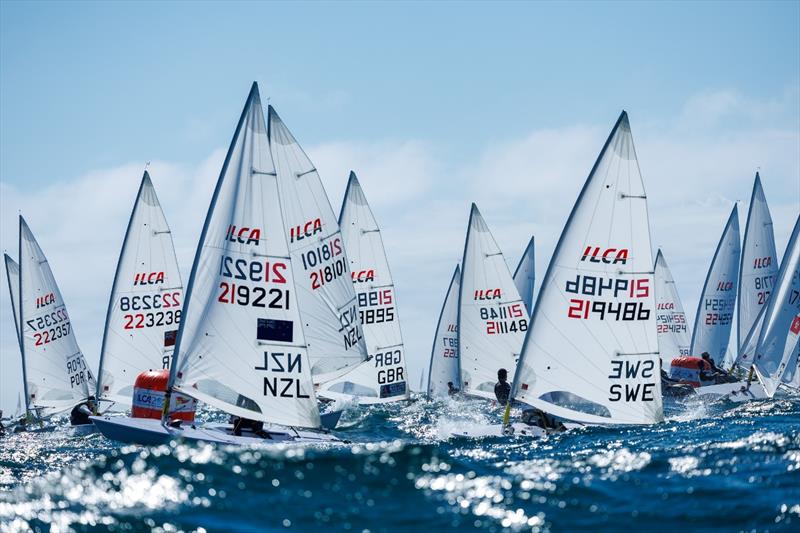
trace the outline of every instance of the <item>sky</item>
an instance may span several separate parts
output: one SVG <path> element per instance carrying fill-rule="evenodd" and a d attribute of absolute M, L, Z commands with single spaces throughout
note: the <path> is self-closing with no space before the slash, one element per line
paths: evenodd
<path fill-rule="evenodd" d="M 628 111 L 648 197 L 653 246 L 663 248 L 691 322 L 710 260 L 731 208 L 738 201 L 743 230 L 754 174 L 759 169 L 773 218 L 778 252 L 781 256 L 800 207 L 800 2 L 440 3 L 260 3 L 16 2 L 0 2 L 0 246 L 16 257 L 18 212 L 24 215 L 48 258 L 70 312 L 77 338 L 91 365 L 97 366 L 108 294 L 130 211 L 146 161 L 171 228 L 186 281 L 210 196 L 251 82 L 255 80 L 318 167 L 334 209 L 337 213 L 350 169 L 355 170 L 380 223 L 394 279 L 413 386 L 427 364 L 436 321 L 455 264 L 460 260 L 470 204 L 476 201 L 513 271 L 531 235 L 536 237 L 537 277 L 541 278 L 573 203 L 621 109 Z M 7 285 L 0 283 L 0 408 L 12 411 L 23 384 Z"/>

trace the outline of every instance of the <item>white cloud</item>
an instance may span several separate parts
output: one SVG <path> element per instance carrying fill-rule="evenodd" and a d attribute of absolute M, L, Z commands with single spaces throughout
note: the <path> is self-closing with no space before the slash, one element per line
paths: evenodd
<path fill-rule="evenodd" d="M 565 220 L 609 130 L 612 124 L 579 124 L 557 129 L 532 130 L 528 135 L 491 144 L 469 159 L 451 162 L 440 147 L 421 140 L 331 141 L 307 149 L 323 178 L 335 211 L 339 206 L 350 168 L 356 171 L 380 223 L 396 283 L 413 387 L 428 359 L 431 339 L 445 290 L 455 264 L 460 261 L 470 202 L 476 201 L 513 269 L 532 233 L 537 237 L 537 272 L 540 279 Z M 755 169 L 759 166 L 774 220 L 778 249 L 781 254 L 800 206 L 800 134 L 795 117 L 785 126 L 785 116 L 796 117 L 798 108 L 784 94 L 769 102 L 750 102 L 733 91 L 719 91 L 692 98 L 669 124 L 646 123 L 631 113 L 634 137 L 648 193 L 654 247 L 663 246 L 688 312 L 692 316 L 711 255 L 734 201 L 739 200 L 743 229 Z M 142 169 L 137 162 L 57 182 L 35 191 L 0 182 L 0 243 L 16 257 L 16 212 L 21 209 L 47 254 L 73 316 L 79 341 L 89 360 L 96 364 L 108 295 L 119 248 Z M 183 274 L 187 277 L 199 232 L 225 151 L 221 148 L 196 165 L 154 161 L 149 169 L 172 229 Z M 20 384 L 18 355 L 5 282 L 0 284 L 0 325 L 0 406 L 13 407 Z"/>

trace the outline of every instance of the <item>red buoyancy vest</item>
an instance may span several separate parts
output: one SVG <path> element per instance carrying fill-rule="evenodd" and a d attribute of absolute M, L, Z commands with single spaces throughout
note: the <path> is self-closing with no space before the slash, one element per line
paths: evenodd
<path fill-rule="evenodd" d="M 132 407 L 132 418 L 148 418 L 157 419 L 161 418 L 165 393 L 169 377 L 169 370 L 151 370 L 140 373 L 135 380 Z M 195 416 L 197 401 L 185 395 L 173 392 L 171 396 L 171 404 L 169 414 L 169 420 L 178 419 L 189 422 L 193 422 Z"/>

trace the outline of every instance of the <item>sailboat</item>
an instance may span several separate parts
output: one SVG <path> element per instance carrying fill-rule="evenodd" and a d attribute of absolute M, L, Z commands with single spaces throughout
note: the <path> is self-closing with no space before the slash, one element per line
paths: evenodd
<path fill-rule="evenodd" d="M 24 218 L 19 216 L 19 265 L 6 255 L 5 260 L 22 361 L 25 416 L 27 420 L 42 419 L 64 412 L 87 400 L 94 391 L 95 379 L 78 345 L 67 309 L 48 262 Z"/>
<path fill-rule="evenodd" d="M 755 347 L 763 324 L 763 313 L 775 284 L 778 272 L 778 264 L 772 220 L 764 193 L 759 173 L 756 173 L 745 229 L 739 273 L 739 287 L 737 299 L 737 354 L 732 366 L 740 367 L 745 369 L 751 365 Z"/>
<path fill-rule="evenodd" d="M 144 171 L 122 246 L 109 300 L 99 364 L 96 396 L 100 402 L 108 402 L 121 406 L 131 407 L 135 379 L 141 371 L 152 369 L 168 369 L 180 324 L 183 299 L 183 288 L 171 233 L 148 172 Z"/>
<path fill-rule="evenodd" d="M 318 396 L 333 400 L 341 399 L 348 400 L 355 398 L 360 405 L 365 405 L 405 400 L 409 399 L 405 351 L 402 338 L 394 286 L 379 227 L 355 173 L 351 171 L 338 221 L 358 302 L 358 310 L 368 354 L 368 359 L 342 376 L 322 384 L 317 391 Z"/>
<path fill-rule="evenodd" d="M 506 369 L 509 380 L 513 379 L 525 333 L 528 329 L 528 318 L 526 310 L 502 253 L 476 205 L 472 204 L 462 262 L 461 281 L 459 291 L 457 328 L 459 337 L 459 363 L 462 391 L 467 394 L 493 400 L 498 369 Z"/>
<path fill-rule="evenodd" d="M 534 236 L 532 236 L 518 264 L 513 276 L 513 279 L 519 294 L 523 301 L 529 317 L 533 314 L 533 299 L 535 276 Z"/>
<path fill-rule="evenodd" d="M 800 215 L 795 224 L 780 267 L 774 292 L 768 303 L 764 318 L 764 325 L 760 334 L 755 357 L 754 368 L 769 397 L 774 395 L 779 385 L 784 381 L 791 383 L 793 379 L 793 374 L 785 377 L 787 370 L 796 370 L 798 344 L 797 339 L 800 332 Z"/>
<path fill-rule="evenodd" d="M 656 302 L 656 318 L 658 338 L 658 343 L 662 368 L 669 373 L 672 358 L 690 356 L 690 340 L 687 321 L 683 306 L 670 270 L 660 248 L 657 253 L 654 269 L 655 292 Z"/>
<path fill-rule="evenodd" d="M 275 168 L 283 222 L 287 229 L 287 243 L 294 270 L 297 297 L 314 383 L 320 385 L 336 379 L 367 359 L 368 355 L 358 308 L 358 303 L 347 258 L 347 253 L 338 220 L 333 211 L 317 170 L 272 106 L 268 106 L 268 140 Z"/>
<path fill-rule="evenodd" d="M 461 275 L 459 266 L 456 266 L 452 277 L 442 306 L 437 324 L 432 347 L 428 376 L 427 393 L 428 398 L 435 398 L 446 397 L 461 388 L 458 359 L 459 359 L 458 318 L 458 301 L 460 290 Z"/>
<path fill-rule="evenodd" d="M 591 424 L 651 424 L 663 421 L 652 256 L 647 201 L 627 114 L 623 110 L 584 185 L 557 244 L 540 289 L 529 331 L 526 336 L 512 391 L 513 398 L 562 419 Z"/>
<path fill-rule="evenodd" d="M 171 394 L 180 393 L 196 399 L 231 415 L 265 424 L 262 431 L 237 433 L 230 424 L 209 424 L 198 426 L 147 418 L 93 417 L 93 421 L 107 437 L 127 442 L 160 443 L 175 438 L 233 444 L 288 442 L 335 442 L 339 439 L 321 430 L 320 414 L 313 387 L 306 328 L 301 316 L 297 275 L 303 272 L 290 254 L 290 238 L 297 235 L 284 222 L 285 205 L 279 192 L 278 173 L 269 148 L 269 139 L 257 85 L 253 83 L 216 185 L 199 241 L 189 280 L 164 403 L 168 405 Z"/>
<path fill-rule="evenodd" d="M 695 359 L 706 352 L 718 367 L 722 367 L 729 344 L 738 289 L 738 273 L 741 254 L 739 231 L 738 208 L 734 205 L 712 259 L 697 308 L 690 350 Z M 748 379 L 744 381 L 708 384 L 701 382 L 696 390 L 697 394 L 713 398 L 722 397 L 738 402 L 756 398 L 764 398 L 764 392 L 759 384 Z M 703 364 L 698 359 L 695 364 Z"/>

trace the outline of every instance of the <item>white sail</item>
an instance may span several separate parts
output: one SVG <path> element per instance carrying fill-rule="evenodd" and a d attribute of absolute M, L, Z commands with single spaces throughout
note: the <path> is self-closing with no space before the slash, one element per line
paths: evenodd
<path fill-rule="evenodd" d="M 783 257 L 774 291 L 769 301 L 758 343 L 754 365 L 769 396 L 773 396 L 789 364 L 797 362 L 791 359 L 795 349 L 791 344 L 792 329 L 797 328 L 800 321 L 800 215 L 796 222 L 790 239 Z"/>
<path fill-rule="evenodd" d="M 527 311 L 529 317 L 532 315 L 534 299 L 533 298 L 535 277 L 535 264 L 534 237 L 531 238 L 524 252 L 514 273 L 513 278 L 519 294 L 522 299 Z"/>
<path fill-rule="evenodd" d="M 646 196 L 627 116 L 622 112 L 584 185 L 559 240 L 540 289 L 513 388 L 515 398 L 557 416 L 585 423 L 646 424 L 664 420 L 659 374 L 652 256 Z"/>
<path fill-rule="evenodd" d="M 761 310 L 766 304 L 775 282 L 778 270 L 778 262 L 775 247 L 773 224 L 761 183 L 760 176 L 756 173 L 742 244 L 737 305 L 737 355 L 736 364 L 740 364 L 741 350 Z"/>
<path fill-rule="evenodd" d="M 285 235 L 275 169 L 270 155 L 266 128 L 257 86 L 254 82 L 237 126 L 214 192 L 199 242 L 186 292 L 183 313 L 170 377 L 177 390 L 237 416 L 285 425 L 317 428 L 320 423 L 294 281 L 294 270 Z"/>
<path fill-rule="evenodd" d="M 672 359 L 690 355 L 690 338 L 686 316 L 674 280 L 661 250 L 659 249 L 656 258 L 654 270 L 656 306 L 656 318 L 659 350 L 663 369 L 669 371 Z"/>
<path fill-rule="evenodd" d="M 739 348 L 737 356 L 734 362 L 734 365 L 747 370 L 752 364 L 755 354 L 761 330 L 763 326 L 767 305 L 762 305 L 758 315 L 750 330 Z"/>
<path fill-rule="evenodd" d="M 171 233 L 148 173 L 145 170 L 125 235 L 113 283 L 108 307 L 98 372 L 97 397 L 127 406 L 131 405 L 134 381 L 141 371 L 169 368 L 180 321 L 183 301 L 183 289 Z"/>
<path fill-rule="evenodd" d="M 361 403 L 381 403 L 409 399 L 409 388 L 407 380 L 406 357 L 401 332 L 394 286 L 380 230 L 355 173 L 351 171 L 339 218 L 339 224 L 357 298 L 359 314 L 369 358 L 341 377 L 322 384 L 317 392 L 320 397 L 331 397 L 329 393 L 359 396 Z"/>
<path fill-rule="evenodd" d="M 269 144 L 276 170 L 287 240 L 296 275 L 297 293 L 315 383 L 323 383 L 343 374 L 347 368 L 359 364 L 368 358 L 356 298 L 340 228 L 316 169 L 273 108 L 268 106 Z"/>
<path fill-rule="evenodd" d="M 66 410 L 87 398 L 95 390 L 95 380 L 78 345 L 67 309 L 47 260 L 24 219 L 20 215 L 19 254 L 19 322 L 22 335 L 21 345 L 26 393 L 26 411 L 36 411 L 40 417 Z"/>
<path fill-rule="evenodd" d="M 791 324 L 784 351 L 784 355 L 782 359 L 787 361 L 786 367 L 781 379 L 784 384 L 793 388 L 800 388 L 800 350 L 800 315 L 797 315 L 794 319 Z"/>
<path fill-rule="evenodd" d="M 427 394 L 429 398 L 448 396 L 450 390 L 447 383 L 452 383 L 455 389 L 461 389 L 458 360 L 459 356 L 458 341 L 458 301 L 461 281 L 460 268 L 456 266 L 443 303 L 435 332 L 428 375 Z"/>
<path fill-rule="evenodd" d="M 734 205 L 711 262 L 702 293 L 698 305 L 694 326 L 691 345 L 691 353 L 696 357 L 707 351 L 716 364 L 721 366 L 724 361 L 730 338 L 736 300 L 738 281 L 737 275 L 741 251 L 738 213 L 737 206 Z"/>
<path fill-rule="evenodd" d="M 19 266 L 8 254 L 4 254 L 5 265 L 9 290 L 10 298 L 12 306 L 12 313 L 14 317 L 15 332 L 19 344 L 19 309 L 18 305 L 19 299 Z"/>
<path fill-rule="evenodd" d="M 476 205 L 472 203 L 463 257 L 458 309 L 459 361 L 462 390 L 469 394 L 494 399 L 494 386 L 497 381 L 497 371 L 502 368 L 507 370 L 509 380 L 513 379 L 529 318 L 503 255 Z"/>

